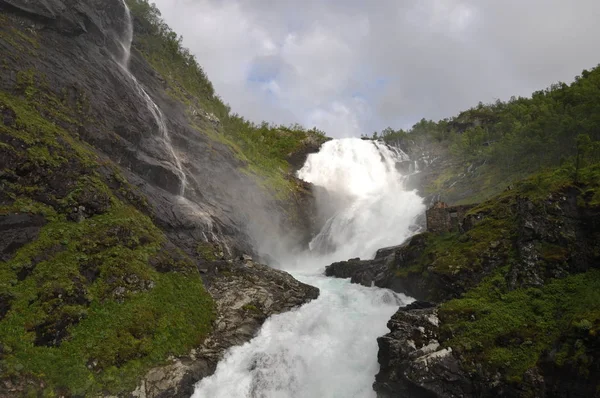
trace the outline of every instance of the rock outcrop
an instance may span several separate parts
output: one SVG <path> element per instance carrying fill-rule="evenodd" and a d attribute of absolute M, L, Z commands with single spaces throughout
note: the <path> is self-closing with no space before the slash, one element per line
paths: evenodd
<path fill-rule="evenodd" d="M 271 315 L 286 311 L 318 297 L 319 292 L 317 288 L 298 282 L 287 273 L 254 262 L 249 258 L 233 261 L 212 262 L 206 271 L 209 282 L 209 291 L 216 302 L 217 316 L 214 329 L 207 339 L 200 346 L 193 349 L 189 355 L 173 358 L 169 365 L 153 369 L 147 373 L 133 395 L 140 398 L 177 397 L 189 397 L 193 392 L 194 384 L 201 379 L 212 374 L 225 351 L 232 346 L 242 344 L 252 338 L 266 319 Z"/>
<path fill-rule="evenodd" d="M 185 69 L 193 63 L 177 45 L 172 49 L 152 28 L 152 6 L 144 1 L 128 1 L 133 13 L 133 46 L 129 49 L 130 20 L 122 0 L 0 0 L 0 307 L 0 396 L 41 395 L 71 396 L 128 395 L 150 368 L 154 368 L 137 391 L 148 396 L 186 395 L 197 379 L 211 372 L 224 349 L 248 340 L 269 315 L 290 309 L 316 297 L 317 290 L 293 280 L 291 276 L 262 265 L 233 260 L 243 253 L 257 254 L 269 236 L 291 235 L 306 240 L 312 231 L 312 189 L 288 175 L 293 170 L 279 157 L 265 176 L 224 132 L 229 110 L 221 103 L 202 71 Z M 319 140 L 307 140 L 299 149 L 301 156 L 283 146 L 290 161 L 318 149 Z M 174 359 L 170 368 L 156 368 L 170 356 Z"/>
<path fill-rule="evenodd" d="M 417 301 L 406 307 L 402 308 L 394 314 L 388 324 L 390 333 L 378 338 L 379 351 L 378 358 L 380 369 L 373 387 L 377 393 L 378 397 L 384 398 L 405 397 L 420 398 L 443 397 L 464 397 L 475 396 L 468 374 L 461 367 L 458 361 L 452 354 L 452 348 L 442 348 L 439 339 L 439 320 L 436 306 L 431 303 Z"/>
<path fill-rule="evenodd" d="M 599 188 L 595 178 L 576 184 L 564 182 L 559 188 L 540 195 L 539 188 L 532 189 L 532 181 L 525 181 L 499 197 L 467 210 L 458 231 L 442 234 L 427 232 L 415 236 L 401 246 L 380 250 L 374 260 L 352 260 L 333 264 L 326 268 L 326 275 L 350 278 L 352 282 L 389 288 L 432 303 L 418 303 L 399 310 L 388 323 L 390 333 L 378 339 L 380 369 L 374 387 L 380 397 L 454 397 L 487 396 L 521 397 L 528 396 L 554 397 L 569 396 L 583 397 L 597 394 L 600 365 L 594 353 L 599 345 L 600 308 L 591 295 L 600 285 L 600 209 L 594 200 Z M 537 184 L 545 178 L 556 178 L 551 175 L 538 177 Z"/>

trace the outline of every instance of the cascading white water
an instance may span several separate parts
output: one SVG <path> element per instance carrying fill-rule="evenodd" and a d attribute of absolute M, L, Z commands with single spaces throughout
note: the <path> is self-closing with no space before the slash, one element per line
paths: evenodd
<path fill-rule="evenodd" d="M 319 153 L 310 156 L 298 174 L 301 179 L 327 189 L 331 194 L 325 198 L 317 198 L 325 201 L 338 200 L 337 211 L 327 222 L 324 227 L 311 243 L 311 250 L 324 251 L 333 248 L 335 258 L 346 259 L 352 257 L 370 258 L 380 248 L 401 243 L 412 233 L 408 228 L 413 222 L 416 214 L 424 210 L 421 204 L 421 200 L 415 192 L 404 190 L 405 176 L 401 175 L 396 168 L 396 162 L 408 160 L 408 156 L 398 149 L 394 150 L 382 143 L 357 139 L 343 139 L 330 141 L 324 144 Z"/>
<path fill-rule="evenodd" d="M 371 288 L 350 284 L 348 280 L 323 277 L 323 267 L 332 262 L 358 256 L 371 257 L 379 247 L 400 243 L 412 234 L 410 228 L 424 208 L 421 198 L 413 192 L 403 190 L 403 177 L 395 168 L 396 161 L 403 160 L 404 154 L 390 149 L 383 144 L 357 139 L 327 141 L 318 154 L 311 154 L 298 176 L 333 192 L 325 200 L 335 200 L 339 207 L 319 235 L 312 243 L 313 252 L 299 258 L 277 258 L 279 262 L 299 280 L 318 287 L 321 291 L 319 298 L 295 310 L 269 318 L 255 338 L 246 344 L 229 350 L 213 375 L 198 382 L 193 398 L 308 398 L 321 397 L 326 398 L 375 397 L 371 387 L 378 369 L 376 338 L 388 332 L 386 324 L 399 305 L 410 303 L 411 299 L 385 289 Z M 334 249 L 332 253 L 323 253 L 324 247 Z"/>
<path fill-rule="evenodd" d="M 121 0 L 125 10 L 125 20 L 126 24 L 125 29 L 124 36 L 120 41 L 123 53 L 117 61 L 118 64 L 133 83 L 136 92 L 145 102 L 147 108 L 154 118 L 160 133 L 160 138 L 163 144 L 168 150 L 173 162 L 179 176 L 181 185 L 179 195 L 184 196 L 187 183 L 187 177 L 183 168 L 182 162 L 176 153 L 172 144 L 170 136 L 163 113 L 157 105 L 129 69 L 129 62 L 131 54 L 131 48 L 133 40 L 133 23 L 130 10 L 125 0 Z"/>

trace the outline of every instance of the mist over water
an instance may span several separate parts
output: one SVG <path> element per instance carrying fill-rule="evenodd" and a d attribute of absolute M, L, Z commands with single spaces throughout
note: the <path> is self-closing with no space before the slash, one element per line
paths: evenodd
<path fill-rule="evenodd" d="M 407 155 L 382 143 L 357 139 L 340 139 L 325 143 L 319 153 L 310 155 L 304 166 L 297 174 L 301 179 L 327 189 L 329 194 L 316 197 L 320 208 L 330 207 L 332 214 L 321 231 L 310 244 L 310 249 L 331 258 L 336 261 L 353 257 L 371 258 L 379 248 L 399 244 L 412 234 L 411 228 L 417 215 L 424 211 L 422 200 L 414 191 L 406 191 L 403 186 L 407 176 L 401 175 L 396 168 L 396 162 L 409 160 Z"/>
<path fill-rule="evenodd" d="M 348 280 L 323 277 L 324 267 L 332 262 L 359 256 L 372 257 L 378 248 L 401 243 L 412 234 L 411 229 L 417 216 L 425 210 L 422 200 L 416 193 L 403 190 L 404 178 L 395 167 L 397 161 L 406 160 L 406 155 L 399 151 L 394 151 L 383 144 L 357 139 L 343 139 L 326 142 L 318 154 L 312 154 L 298 174 L 300 178 L 325 188 L 329 192 L 318 199 L 319 205 L 330 215 L 321 232 L 313 240 L 305 253 L 289 258 L 280 255 L 276 260 L 299 280 L 318 287 L 321 293 L 318 299 L 292 311 L 269 318 L 255 338 L 246 344 L 230 349 L 218 366 L 214 375 L 198 382 L 193 398 L 325 398 L 376 397 L 371 385 L 378 370 L 376 338 L 388 332 L 387 321 L 400 305 L 409 304 L 413 299 L 386 289 L 371 288 L 350 284 Z"/>

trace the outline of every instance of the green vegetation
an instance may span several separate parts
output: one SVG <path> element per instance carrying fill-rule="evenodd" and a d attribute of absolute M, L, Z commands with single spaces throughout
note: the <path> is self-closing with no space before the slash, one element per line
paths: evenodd
<path fill-rule="evenodd" d="M 0 301 L 3 312 L 0 317 L 0 375 L 31 381 L 32 394 L 41 389 L 46 396 L 130 392 L 146 370 L 165 361 L 169 355 L 184 354 L 203 340 L 210 330 L 215 314 L 214 303 L 204 288 L 195 264 L 183 253 L 169 246 L 163 234 L 142 211 L 149 211 L 146 203 L 112 166 L 62 126 L 77 126 L 78 110 L 70 108 L 43 90 L 43 78 L 28 70 L 18 73 L 17 96 L 0 91 L 0 113 L 4 115 L 0 128 L 0 175 L 0 217 L 18 215 L 40 216 L 43 220 L 37 239 L 19 248 L 8 260 L 0 263 Z"/>
<path fill-rule="evenodd" d="M 127 0 L 135 20 L 136 32 L 134 46 L 163 77 L 168 82 L 168 93 L 175 99 L 186 105 L 190 121 L 200 133 L 209 135 L 212 139 L 230 146 L 239 158 L 247 162 L 249 172 L 263 178 L 266 183 L 266 187 L 275 191 L 280 199 L 287 199 L 294 187 L 285 177 L 289 170 L 288 157 L 310 143 L 322 144 L 326 139 L 325 134 L 315 128 L 308 130 L 299 125 L 279 126 L 264 122 L 260 124 L 253 123 L 234 113 L 215 93 L 212 85 L 192 54 L 182 46 L 182 37 L 177 35 L 162 19 L 160 11 L 146 0 Z"/>
<path fill-rule="evenodd" d="M 518 384 L 527 370 L 546 363 L 587 378 L 600 330 L 600 273 L 595 262 L 600 256 L 599 232 L 593 229 L 582 235 L 570 227 L 557 203 L 570 195 L 575 199 L 582 218 L 591 223 L 597 222 L 600 187 L 600 163 L 586 157 L 585 166 L 578 169 L 575 164 L 569 162 L 554 170 L 536 174 L 516 184 L 509 190 L 468 210 L 466 232 L 443 234 L 425 233 L 415 238 L 416 255 L 406 252 L 402 253 L 413 259 L 395 272 L 398 279 L 419 276 L 427 285 L 433 298 L 459 297 L 442 303 L 439 312 L 442 327 L 440 340 L 443 346 L 451 348 L 470 372 L 491 375 L 498 373 L 508 382 Z M 528 217 L 538 224 L 534 238 L 524 238 L 524 221 Z M 526 278 L 532 275 L 539 286 L 519 282 L 515 274 Z M 522 250 L 530 242 L 534 254 L 527 261 Z"/>
<path fill-rule="evenodd" d="M 261 310 L 257 308 L 254 304 L 246 304 L 241 308 L 244 310 L 250 312 L 261 313 Z"/>
<path fill-rule="evenodd" d="M 21 30 L 14 27 L 9 24 L 5 16 L 0 15 L 0 39 L 8 44 L 16 50 L 15 52 L 8 52 L 5 54 L 9 57 L 18 59 L 20 53 L 26 53 L 35 56 L 37 50 L 40 46 L 36 32 L 32 29 Z"/>
<path fill-rule="evenodd" d="M 579 369 L 585 375 L 587 365 L 591 362 L 593 353 L 587 348 L 600 331 L 600 270 L 591 270 L 586 273 L 553 280 L 539 288 L 508 290 L 502 272 L 508 270 L 502 270 L 488 279 L 460 299 L 450 301 L 442 305 L 439 312 L 444 328 L 443 333 L 447 338 L 443 345 L 452 347 L 460 355 L 467 359 L 466 363 L 474 372 L 478 363 L 492 374 L 499 370 L 509 381 L 518 382 L 526 370 L 536 366 L 553 348 L 558 347 L 558 354 L 554 357 L 558 367 L 568 364 Z"/>
<path fill-rule="evenodd" d="M 544 169 L 553 169 L 567 162 L 577 163 L 576 159 L 586 157 L 588 162 L 600 162 L 600 66 L 589 71 L 585 70 L 569 85 L 562 83 L 554 84 L 545 90 L 534 92 L 531 98 L 515 97 L 506 102 L 500 101 L 490 104 L 480 103 L 475 107 L 461 113 L 457 116 L 437 122 L 423 119 L 407 131 L 388 128 L 379 133 L 374 133 L 373 138 L 407 147 L 411 145 L 439 147 L 449 159 L 451 165 L 429 186 L 428 193 L 442 193 L 445 201 L 454 202 L 457 197 L 460 203 L 476 203 L 499 193 L 512 183 Z M 458 192 L 467 189 L 475 191 L 467 198 L 459 199 Z M 467 173 L 467 178 L 452 186 L 458 176 Z"/>
<path fill-rule="evenodd" d="M 516 206 L 518 198 L 526 198 L 536 205 L 542 207 L 550 194 L 565 191 L 570 188 L 578 191 L 578 206 L 592 208 L 600 206 L 600 162 L 581 168 L 575 176 L 575 165 L 568 163 L 557 169 L 536 174 L 514 184 L 511 189 L 474 207 L 467 212 L 467 218 L 474 224 L 465 232 L 439 234 L 424 232 L 420 238 L 423 242 L 423 249 L 414 261 L 410 262 L 408 267 L 401 268 L 396 271 L 398 276 L 405 276 L 411 273 L 429 272 L 452 275 L 462 272 L 472 272 L 481 270 L 482 261 L 494 257 L 505 262 L 511 256 L 512 244 L 518 233 L 517 227 L 519 222 Z M 546 247 L 545 252 L 550 258 L 567 249 L 561 247 L 555 248 L 553 254 L 551 245 Z"/>

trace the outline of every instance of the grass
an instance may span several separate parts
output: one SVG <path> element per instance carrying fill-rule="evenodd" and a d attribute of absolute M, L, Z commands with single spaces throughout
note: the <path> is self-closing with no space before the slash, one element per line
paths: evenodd
<path fill-rule="evenodd" d="M 128 4 L 136 21 L 136 26 L 140 31 L 136 33 L 134 45 L 137 50 L 167 82 L 167 91 L 173 99 L 183 104 L 186 108 L 190 122 L 200 134 L 204 134 L 213 140 L 229 146 L 237 157 L 246 163 L 245 172 L 257 178 L 259 183 L 275 194 L 278 199 L 287 200 L 295 187 L 285 176 L 291 171 L 287 159 L 289 155 L 301 149 L 307 140 L 322 143 L 327 139 L 323 133 L 315 129 L 308 130 L 298 125 L 290 126 L 277 126 L 266 123 L 256 124 L 248 121 L 236 114 L 232 114 L 230 109 L 214 92 L 214 88 L 205 73 L 188 50 L 181 46 L 181 39 L 163 21 L 158 10 L 146 0 L 129 0 Z"/>
<path fill-rule="evenodd" d="M 468 210 L 467 217 L 472 225 L 466 232 L 442 234 L 425 233 L 418 238 L 424 242 L 416 259 L 395 272 L 398 279 L 416 274 L 429 281 L 429 286 L 436 287 L 434 275 L 451 282 L 453 291 L 464 292 L 462 296 L 441 304 L 439 312 L 442 326 L 441 341 L 443 346 L 452 348 L 469 372 L 481 376 L 482 372 L 492 377 L 498 373 L 509 383 L 521 383 L 523 375 L 527 370 L 548 361 L 555 367 L 570 372 L 574 370 L 583 378 L 588 377 L 600 328 L 600 271 L 591 263 L 589 271 L 575 271 L 561 278 L 543 274 L 546 269 L 569 269 L 569 263 L 577 254 L 578 243 L 582 238 L 566 229 L 561 218 L 547 212 L 549 206 L 555 206 L 557 199 L 570 192 L 575 195 L 579 209 L 593 213 L 599 209 L 598 196 L 600 189 L 600 163 L 587 164 L 576 176 L 572 164 L 568 163 L 559 168 L 539 173 L 515 184 L 511 189 Z M 519 210 L 518 203 L 529 203 L 533 215 L 544 215 L 545 228 L 556 228 L 561 231 L 559 240 L 552 240 L 552 232 L 533 239 L 533 247 L 538 256 L 535 266 L 545 280 L 541 287 L 520 287 L 509 282 L 511 272 L 523 266 L 517 246 L 523 209 Z M 587 237 L 589 255 L 593 258 L 600 256 L 600 247 L 591 235 Z M 593 219 L 586 218 L 583 222 L 594 223 Z"/>
<path fill-rule="evenodd" d="M 447 337 L 443 344 L 466 358 L 466 362 L 474 371 L 478 363 L 482 365 L 492 374 L 498 370 L 510 381 L 519 382 L 525 371 L 533 367 L 547 354 L 558 346 L 560 351 L 555 360 L 558 366 L 563 366 L 569 361 L 581 361 L 587 355 L 582 342 L 596 336 L 600 330 L 600 271 L 596 270 L 551 281 L 541 288 L 518 289 L 508 292 L 501 270 L 461 298 L 442 304 L 439 314 Z"/>
<path fill-rule="evenodd" d="M 116 172 L 116 168 L 97 156 L 89 146 L 55 122 L 75 119 L 79 110 L 67 108 L 44 93 L 42 77 L 24 71 L 15 95 L 0 91 L 0 111 L 14 115 L 14 123 L 0 126 L 3 183 L 0 187 L 0 216 L 17 213 L 42 215 L 46 222 L 36 239 L 22 247 L 8 261 L 0 262 L 0 297 L 9 310 L 0 320 L 0 339 L 3 351 L 0 360 L 1 378 L 16 377 L 20 380 L 37 380 L 31 393 L 45 396 L 115 394 L 132 390 L 145 371 L 164 362 L 170 355 L 184 354 L 201 342 L 209 332 L 215 315 L 214 303 L 204 287 L 194 262 L 178 250 L 165 251 L 166 239 L 146 213 L 150 211 L 144 199 Z M 85 208 L 82 219 L 73 219 L 73 209 Z"/>

